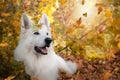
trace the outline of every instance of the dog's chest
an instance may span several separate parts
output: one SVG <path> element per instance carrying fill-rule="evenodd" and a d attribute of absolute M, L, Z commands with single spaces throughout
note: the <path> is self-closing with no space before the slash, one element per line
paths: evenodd
<path fill-rule="evenodd" d="M 56 58 L 52 56 L 47 56 L 49 57 L 46 56 L 44 57 L 42 57 L 37 60 L 37 63 L 35 67 L 38 69 L 42 70 L 45 69 L 51 69 L 55 67 L 56 67 L 57 63 L 56 62 Z"/>
<path fill-rule="evenodd" d="M 51 72 L 51 71 L 56 71 L 57 72 L 57 62 L 56 62 L 56 58 L 52 56 L 37 57 L 36 59 L 33 59 L 33 61 L 27 63 L 27 65 L 25 65 L 26 66 L 26 72 L 32 76 L 42 76 Z M 28 63 L 30 63 L 29 65 Z M 31 64 L 32 63 L 32 64 Z"/>

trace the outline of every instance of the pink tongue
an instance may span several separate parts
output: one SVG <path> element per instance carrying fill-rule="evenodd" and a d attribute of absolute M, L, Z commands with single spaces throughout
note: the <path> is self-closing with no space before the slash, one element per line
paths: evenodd
<path fill-rule="evenodd" d="M 47 49 L 45 48 L 41 48 L 41 50 L 43 53 L 47 53 Z"/>

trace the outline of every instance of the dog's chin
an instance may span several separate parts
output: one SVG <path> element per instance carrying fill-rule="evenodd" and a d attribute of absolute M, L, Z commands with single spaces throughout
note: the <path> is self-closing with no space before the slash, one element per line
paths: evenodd
<path fill-rule="evenodd" d="M 41 47 L 37 46 L 34 47 L 34 48 L 36 52 L 42 54 L 43 55 L 47 55 L 48 52 L 46 47 L 48 46 Z"/>

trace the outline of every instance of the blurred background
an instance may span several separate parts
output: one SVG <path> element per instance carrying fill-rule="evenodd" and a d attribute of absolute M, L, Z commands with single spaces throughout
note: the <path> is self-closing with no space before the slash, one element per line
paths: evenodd
<path fill-rule="evenodd" d="M 42 14 L 45 13 L 47 14 L 51 23 L 52 33 L 52 34 L 54 41 L 54 48 L 57 54 L 62 55 L 73 55 L 81 59 L 84 59 L 89 61 L 93 61 L 97 59 L 111 60 L 115 55 L 115 53 L 119 52 L 120 48 L 120 1 L 118 0 L 1 0 L 0 3 L 0 80 L 10 80 L 14 79 L 19 80 L 26 80 L 30 78 L 24 73 L 24 69 L 22 63 L 20 63 L 15 61 L 13 56 L 14 50 L 17 45 L 17 43 L 19 39 L 21 14 L 23 13 L 27 13 L 36 24 L 39 19 L 40 19 Z M 21 75 L 21 73 L 23 78 L 18 77 Z M 120 71 L 120 68 L 118 68 L 117 71 Z"/>

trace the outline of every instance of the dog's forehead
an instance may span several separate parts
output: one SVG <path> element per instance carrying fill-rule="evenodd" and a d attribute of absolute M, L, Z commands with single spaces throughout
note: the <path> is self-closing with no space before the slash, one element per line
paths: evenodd
<path fill-rule="evenodd" d="M 37 31 L 42 32 L 46 32 L 50 30 L 44 25 L 41 25 L 43 26 Z"/>
<path fill-rule="evenodd" d="M 35 31 L 44 31 L 48 30 L 48 27 L 46 25 L 36 24 L 32 26 L 32 29 Z"/>
<path fill-rule="evenodd" d="M 42 25 L 35 24 L 34 23 L 32 27 L 33 31 L 37 31 L 42 28 Z"/>

